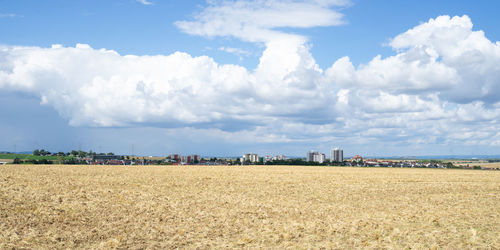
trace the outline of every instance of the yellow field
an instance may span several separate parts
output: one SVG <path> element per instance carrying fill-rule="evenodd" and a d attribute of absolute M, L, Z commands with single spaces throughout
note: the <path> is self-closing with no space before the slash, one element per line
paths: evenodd
<path fill-rule="evenodd" d="M 480 166 L 486 168 L 493 168 L 491 169 L 499 168 L 500 170 L 500 162 L 489 163 L 487 162 L 482 162 L 478 163 L 466 163 L 470 166 L 477 166 L 475 165 Z M 459 165 L 467 165 L 465 164 L 456 164 Z"/>
<path fill-rule="evenodd" d="M 500 162 L 495 162 L 493 163 L 483 163 L 479 164 L 480 166 L 488 168 L 500 168 Z"/>
<path fill-rule="evenodd" d="M 500 169 L 500 162 L 493 162 L 491 163 L 486 160 L 447 160 L 444 162 L 450 162 L 457 166 L 470 166 L 468 167 L 476 166 L 480 166 L 484 168 L 488 168 L 495 169 L 497 168 Z"/>
<path fill-rule="evenodd" d="M 167 167 L 39 166 L 7 166 L 0 166 L 0 249 L 23 248 L 252 248 L 260 247 L 281 248 L 360 248 L 440 248 L 451 249 L 478 248 L 500 248 L 500 171 L 363 168 L 296 167 L 261 166 L 257 167 Z"/>

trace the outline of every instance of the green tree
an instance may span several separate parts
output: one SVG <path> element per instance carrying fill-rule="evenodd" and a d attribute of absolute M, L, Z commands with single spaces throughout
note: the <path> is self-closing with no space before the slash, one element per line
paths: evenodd
<path fill-rule="evenodd" d="M 78 150 L 78 156 L 80 157 L 84 157 L 88 154 L 85 152 L 80 150 L 79 152 Z"/>

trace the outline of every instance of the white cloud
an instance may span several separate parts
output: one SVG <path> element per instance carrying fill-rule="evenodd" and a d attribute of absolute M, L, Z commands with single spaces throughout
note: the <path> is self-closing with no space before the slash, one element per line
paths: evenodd
<path fill-rule="evenodd" d="M 363 88 L 382 89 L 394 93 L 411 91 L 420 92 L 438 91 L 442 99 L 460 103 L 467 103 L 480 100 L 489 103 L 494 103 L 500 101 L 500 68 L 500 44 L 491 42 L 484 36 L 484 32 L 471 30 L 473 26 L 469 16 L 456 17 L 440 16 L 395 37 L 390 44 L 398 53 L 397 55 L 382 59 L 379 55 L 366 65 L 361 65 L 356 71 L 348 57 L 339 59 L 327 72 L 327 76 L 332 80 L 344 86 L 356 85 Z"/>
<path fill-rule="evenodd" d="M 350 127 L 351 132 L 370 137 L 375 135 L 378 140 L 391 138 L 399 142 L 406 137 L 409 143 L 440 143 L 458 145 L 498 145 L 497 129 L 500 125 L 500 43 L 488 40 L 482 31 L 473 31 L 473 24 L 468 16 L 457 17 L 441 16 L 419 25 L 395 37 L 390 44 L 397 53 L 393 56 L 384 58 L 377 56 L 367 64 L 355 68 L 348 57 L 339 58 L 325 73 L 325 81 L 337 85 L 337 109 Z M 363 128 L 358 128 L 361 123 Z"/>
<path fill-rule="evenodd" d="M 250 42 L 268 42 L 276 40 L 287 40 L 291 42 L 301 43 L 305 42 L 306 38 L 299 35 L 286 33 L 274 30 L 276 28 L 290 27 L 295 28 L 308 28 L 313 27 L 339 25 L 343 23 L 342 19 L 343 15 L 331 8 L 337 6 L 346 6 L 350 2 L 346 0 L 305 0 L 301 1 L 291 0 L 265 0 L 249 1 L 245 0 L 227 1 L 220 1 L 214 0 L 209 2 L 209 6 L 205 8 L 198 14 L 194 16 L 195 21 L 179 21 L 175 23 L 181 30 L 189 34 L 209 37 L 220 36 L 232 36 Z"/>
<path fill-rule="evenodd" d="M 147 0 L 138 0 L 136 1 L 144 5 L 153 5 L 153 2 L 151 2 Z"/>
<path fill-rule="evenodd" d="M 385 145 L 412 144 L 451 144 L 500 145 L 500 107 L 500 42 L 490 42 L 481 31 L 472 31 L 472 21 L 466 16 L 452 18 L 444 16 L 429 20 L 395 37 L 390 44 L 395 49 L 395 55 L 385 58 L 378 56 L 366 64 L 355 67 L 348 57 L 338 59 L 330 68 L 323 70 L 315 63 L 303 36 L 272 30 L 281 27 L 308 27 L 332 25 L 341 23 L 340 15 L 330 7 L 346 3 L 337 1 L 258 1 L 254 7 L 246 1 L 214 2 L 191 22 L 176 23 L 180 28 L 191 34 L 207 36 L 231 36 L 247 41 L 264 42 L 266 47 L 256 68 L 252 70 L 236 65 L 220 65 L 207 56 L 195 57 L 179 51 L 170 55 L 148 56 L 120 55 L 113 50 L 94 49 L 87 45 L 79 44 L 74 47 L 55 45 L 51 48 L 8 46 L 0 47 L 0 88 L 30 93 L 39 96 L 43 104 L 52 106 L 74 126 L 147 126 L 170 127 L 171 131 L 231 139 L 232 135 L 244 142 L 286 143 L 290 142 L 323 143 L 338 141 L 378 142 Z M 319 10 L 318 18 L 300 24 L 288 17 L 302 9 L 304 17 Z M 265 23 L 271 17 L 281 21 Z M 228 27 L 216 26 L 220 22 L 228 23 Z M 226 47 L 220 50 L 239 52 Z"/>
<path fill-rule="evenodd" d="M 240 48 L 226 47 L 219 47 L 218 49 L 219 51 L 223 51 L 228 53 L 233 54 L 239 57 L 241 61 L 242 60 L 244 56 L 245 57 L 251 56 L 252 54 L 251 52 Z"/>
<path fill-rule="evenodd" d="M 278 114 L 299 115 L 301 111 L 311 109 L 308 99 L 317 95 L 317 99 L 321 99 L 321 91 L 317 91 L 314 86 L 310 91 L 302 91 L 294 79 L 286 80 L 289 84 L 286 95 L 280 97 L 261 91 L 261 88 L 279 91 L 268 79 L 279 80 L 274 76 L 268 76 L 269 72 L 249 73 L 244 67 L 233 65 L 219 65 L 207 56 L 195 57 L 179 52 L 166 56 L 122 56 L 111 50 L 96 50 L 87 45 L 79 44 L 75 47 L 63 47 L 56 45 L 51 48 L 25 47 L 1 47 L 0 54 L 3 60 L 0 66 L 0 87 L 38 94 L 43 104 L 52 106 L 70 120 L 70 124 L 78 126 L 84 125 L 95 126 L 131 126 L 137 123 L 151 123 L 174 124 L 171 126 L 182 126 L 186 124 L 195 124 L 237 121 L 244 123 L 256 123 Z M 290 68 L 289 74 L 298 74 L 299 79 L 308 79 L 300 76 L 301 72 Z M 267 60 L 263 65 L 276 63 Z M 324 106 L 319 101 L 316 106 Z M 290 105 L 296 108 L 289 111 Z"/>

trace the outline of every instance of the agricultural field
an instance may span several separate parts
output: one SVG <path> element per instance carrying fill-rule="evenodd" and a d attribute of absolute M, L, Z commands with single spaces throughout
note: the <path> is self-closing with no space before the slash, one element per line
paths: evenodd
<path fill-rule="evenodd" d="M 500 162 L 488 162 L 488 160 L 449 160 L 449 162 L 450 162 L 457 166 L 480 166 L 484 168 L 490 168 L 494 169 L 499 168 L 500 170 Z"/>
<path fill-rule="evenodd" d="M 275 166 L 182 166 L 120 166 L 0 165 L 0 249 L 23 248 L 253 248 L 261 247 L 278 248 L 434 248 L 454 249 L 475 248 L 500 248 L 500 171 L 483 171 L 467 170 Z"/>
<path fill-rule="evenodd" d="M 488 168 L 492 168 L 496 169 L 496 168 L 500 169 L 500 162 L 490 162 L 492 163 L 487 162 L 485 163 L 480 163 L 479 165 L 482 167 Z"/>

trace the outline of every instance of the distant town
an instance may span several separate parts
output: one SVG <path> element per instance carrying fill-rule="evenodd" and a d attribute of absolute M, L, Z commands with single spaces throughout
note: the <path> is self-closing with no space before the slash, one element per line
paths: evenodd
<path fill-rule="evenodd" d="M 392 159 L 362 158 L 359 154 L 349 158 L 344 158 L 344 154 L 343 149 L 337 148 L 333 148 L 330 152 L 329 158 L 323 153 L 311 150 L 306 153 L 306 157 L 302 158 L 294 157 L 287 157 L 286 155 L 262 156 L 252 153 L 243 154 L 242 157 L 202 157 L 196 154 L 190 155 L 171 154 L 165 157 L 142 156 L 126 155 L 117 155 L 113 153 L 98 153 L 91 151 L 87 152 L 79 150 L 73 150 L 67 153 L 63 152 L 54 153 L 43 149 L 38 150 L 34 150 L 32 154 L 21 154 L 10 152 L 6 152 L 0 153 L 0 164 L 42 164 L 95 165 L 204 165 L 294 165 L 317 166 L 373 167 L 412 168 L 450 168 L 473 169 L 500 170 L 497 164 L 493 164 L 494 167 L 489 167 L 482 166 L 476 161 L 468 161 L 456 162 L 440 160 Z M 490 159 L 485 163 L 498 163 L 500 160 L 496 159 Z"/>

